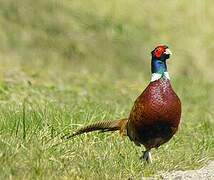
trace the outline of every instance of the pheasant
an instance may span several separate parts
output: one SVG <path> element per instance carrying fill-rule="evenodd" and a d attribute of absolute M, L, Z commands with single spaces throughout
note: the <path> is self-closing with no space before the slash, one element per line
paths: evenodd
<path fill-rule="evenodd" d="M 151 148 L 157 148 L 161 145 L 169 141 L 173 136 L 177 132 L 180 121 L 181 113 L 181 102 L 179 98 L 174 91 L 170 83 L 169 72 L 168 74 L 166 60 L 170 58 L 171 52 L 166 45 L 158 45 L 151 53 L 151 70 L 152 74 L 151 77 L 151 81 L 143 92 L 136 100 L 128 118 L 118 120 L 98 122 L 84 127 L 79 129 L 72 134 L 67 134 L 62 138 L 68 139 L 77 135 L 89 132 L 98 130 L 102 132 L 119 130 L 120 134 L 128 136 L 130 140 L 134 142 L 138 146 L 143 145 L 146 149 L 143 153 L 142 159 L 149 163 L 153 162 L 152 161 L 151 154 Z"/>

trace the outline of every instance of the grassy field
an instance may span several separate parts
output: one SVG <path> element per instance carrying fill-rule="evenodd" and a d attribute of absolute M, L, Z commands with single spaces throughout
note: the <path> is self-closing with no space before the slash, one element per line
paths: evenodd
<path fill-rule="evenodd" d="M 139 179 L 143 176 L 150 176 L 173 170 L 195 169 L 202 166 L 208 161 L 214 158 L 214 96 L 213 49 L 213 25 L 212 0 L 205 1 L 194 1 L 156 1 L 157 2 L 135 0 L 131 1 L 125 0 L 103 2 L 96 0 L 89 1 L 49 0 L 40 0 L 36 1 L 24 0 L 17 3 L 13 0 L 0 1 L 0 104 L 0 179 Z M 81 136 L 66 142 L 61 141 L 60 136 L 64 133 L 69 132 L 85 124 L 98 121 L 127 117 L 135 99 L 143 90 L 150 81 L 150 52 L 157 43 L 166 43 L 174 53 L 168 65 L 174 89 L 181 98 L 183 107 L 182 122 L 179 131 L 171 141 L 158 149 L 152 151 L 154 163 L 148 166 L 139 160 L 143 149 L 135 146 L 129 139 L 120 137 L 118 133 L 95 133 Z"/>

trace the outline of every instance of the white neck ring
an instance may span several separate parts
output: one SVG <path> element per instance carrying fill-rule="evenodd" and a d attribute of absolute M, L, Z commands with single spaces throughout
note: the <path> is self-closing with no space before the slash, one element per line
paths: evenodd
<path fill-rule="evenodd" d="M 161 78 L 161 77 L 165 77 L 165 78 L 170 80 L 170 77 L 168 72 L 167 71 L 162 74 L 158 73 L 152 73 L 151 80 L 151 82 L 153 82 Z"/>

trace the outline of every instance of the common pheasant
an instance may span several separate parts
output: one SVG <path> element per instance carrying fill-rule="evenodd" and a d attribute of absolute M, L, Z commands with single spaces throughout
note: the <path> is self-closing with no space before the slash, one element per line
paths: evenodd
<path fill-rule="evenodd" d="M 170 79 L 169 74 L 167 70 L 166 60 L 170 58 L 171 52 L 166 45 L 158 45 L 151 53 L 152 56 L 151 61 L 151 73 L 152 71 L 151 81 L 147 87 L 143 92 L 136 100 L 128 118 L 118 120 L 110 121 L 105 121 L 92 124 L 79 129 L 72 134 L 67 134 L 62 138 L 68 139 L 75 136 L 80 134 L 98 130 L 103 132 L 110 131 L 114 131 L 119 130 L 120 134 L 128 136 L 137 146 L 144 145 L 145 149 L 141 158 L 145 160 L 149 163 L 153 162 L 152 161 L 150 149 L 157 148 L 171 139 L 178 129 L 180 121 L 181 113 L 181 103 L 179 98 L 174 91 L 170 83 Z"/>

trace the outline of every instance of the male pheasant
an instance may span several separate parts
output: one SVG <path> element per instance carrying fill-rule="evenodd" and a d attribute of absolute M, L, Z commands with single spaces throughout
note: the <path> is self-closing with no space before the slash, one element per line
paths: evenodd
<path fill-rule="evenodd" d="M 152 56 L 151 61 L 151 70 L 152 72 L 151 81 L 147 87 L 140 96 L 136 100 L 128 118 L 120 119 L 122 120 L 106 121 L 100 122 L 86 126 L 77 130 L 77 131 L 72 134 L 68 134 L 62 137 L 68 139 L 74 136 L 84 133 L 99 130 L 103 132 L 110 131 L 114 131 L 119 130 L 122 135 L 127 135 L 137 146 L 144 145 L 146 150 L 141 158 L 145 159 L 148 163 L 152 162 L 150 150 L 153 148 L 157 148 L 171 139 L 178 129 L 180 121 L 181 113 L 181 103 L 179 98 L 174 91 L 170 83 L 170 79 L 169 74 L 167 70 L 166 60 L 170 58 L 171 52 L 166 45 L 158 45 L 151 53 Z"/>

